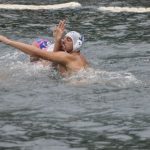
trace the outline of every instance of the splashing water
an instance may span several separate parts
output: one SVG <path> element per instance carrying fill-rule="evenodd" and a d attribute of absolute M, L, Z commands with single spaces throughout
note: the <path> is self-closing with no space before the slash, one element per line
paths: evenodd
<path fill-rule="evenodd" d="M 107 85 L 120 87 L 124 88 L 133 85 L 140 84 L 141 82 L 140 80 L 136 79 L 136 78 L 132 73 L 128 72 L 118 71 L 120 72 L 109 72 L 107 71 L 90 68 L 86 70 L 81 70 L 80 72 L 76 74 L 71 76 L 64 79 L 62 80 L 75 84 L 95 84 L 95 83 L 103 85 Z"/>
<path fill-rule="evenodd" d="M 86 84 L 97 84 L 113 86 L 122 87 L 122 88 L 130 86 L 141 83 L 132 73 L 128 72 L 118 71 L 120 72 L 110 72 L 103 70 L 96 69 L 90 68 L 86 70 L 81 70 L 77 73 L 72 75 L 72 76 L 64 78 L 60 78 L 60 75 L 49 66 L 43 66 L 42 64 L 38 63 L 30 63 L 28 59 L 27 60 L 26 55 L 23 54 L 16 51 L 12 54 L 9 53 L 0 57 L 1 62 L 7 66 L 10 73 L 8 74 L 11 74 L 11 77 L 20 77 L 18 78 L 25 77 L 33 76 L 36 77 L 44 77 L 49 76 L 49 78 L 54 79 L 62 79 L 62 81 L 66 81 L 65 82 L 77 85 Z M 8 60 L 9 57 L 9 62 Z"/>

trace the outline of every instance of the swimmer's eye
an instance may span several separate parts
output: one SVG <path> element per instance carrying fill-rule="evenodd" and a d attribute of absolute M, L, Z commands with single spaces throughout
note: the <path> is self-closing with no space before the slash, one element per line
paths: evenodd
<path fill-rule="evenodd" d="M 72 42 L 72 39 L 70 37 L 66 37 L 66 39 L 68 42 Z"/>

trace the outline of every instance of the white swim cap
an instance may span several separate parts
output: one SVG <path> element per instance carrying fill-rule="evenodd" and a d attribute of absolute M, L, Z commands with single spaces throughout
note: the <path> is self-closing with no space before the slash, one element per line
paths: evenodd
<path fill-rule="evenodd" d="M 75 50 L 79 49 L 82 45 L 84 41 L 84 36 L 79 33 L 75 31 L 71 31 L 69 32 L 64 36 L 67 36 L 71 38 L 73 42 L 73 50 Z"/>

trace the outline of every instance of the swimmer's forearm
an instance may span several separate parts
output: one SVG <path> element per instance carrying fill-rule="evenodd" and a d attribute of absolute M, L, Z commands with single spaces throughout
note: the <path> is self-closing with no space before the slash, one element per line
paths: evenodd
<path fill-rule="evenodd" d="M 0 41 L 7 45 L 11 46 L 22 51 L 22 52 L 26 53 L 30 55 L 35 55 L 38 50 L 39 49 L 31 45 L 16 41 L 9 39 L 3 36 L 0 36 Z"/>
<path fill-rule="evenodd" d="M 56 52 L 57 51 L 61 51 L 61 39 L 57 39 L 59 40 L 55 39 L 54 50 L 52 51 Z"/>

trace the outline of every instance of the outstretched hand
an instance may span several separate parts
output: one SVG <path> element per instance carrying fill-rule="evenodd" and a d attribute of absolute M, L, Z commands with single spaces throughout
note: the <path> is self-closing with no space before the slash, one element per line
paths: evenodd
<path fill-rule="evenodd" d="M 60 40 L 62 37 L 65 29 L 65 25 L 66 21 L 65 20 L 61 20 L 58 25 L 54 28 L 53 33 L 54 39 L 56 40 Z"/>
<path fill-rule="evenodd" d="M 6 43 L 7 45 L 8 39 L 8 38 L 2 35 L 0 35 L 0 42 Z"/>

